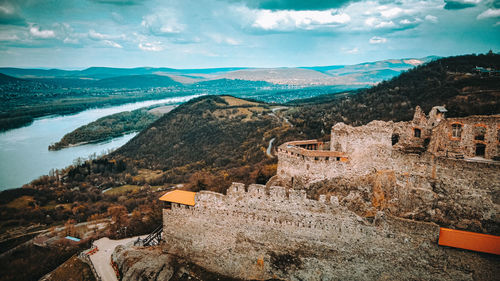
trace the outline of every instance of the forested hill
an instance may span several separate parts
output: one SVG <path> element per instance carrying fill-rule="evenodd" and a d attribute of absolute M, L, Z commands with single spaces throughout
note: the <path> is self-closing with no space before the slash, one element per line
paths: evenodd
<path fill-rule="evenodd" d="M 478 114 L 494 114 L 500 112 L 500 75 L 497 71 L 500 67 L 500 55 L 490 54 L 486 55 L 470 55 L 440 59 L 415 68 L 393 79 L 368 89 L 350 93 L 319 97 L 288 104 L 285 109 L 272 111 L 272 105 L 246 101 L 230 97 L 203 97 L 184 104 L 162 118 L 117 151 L 113 156 L 137 161 L 141 167 L 166 170 L 182 168 L 180 174 L 185 176 L 202 169 L 228 169 L 257 163 L 266 160 L 265 149 L 271 138 L 276 138 L 275 145 L 291 139 L 327 138 L 331 128 L 335 123 L 340 122 L 356 125 L 365 124 L 373 120 L 410 120 L 417 104 L 428 112 L 432 106 L 445 104 L 449 111 L 449 116 L 462 116 Z"/>
<path fill-rule="evenodd" d="M 166 171 L 164 179 L 171 182 L 186 182 L 193 173 L 201 171 L 212 173 L 223 171 L 230 171 L 231 178 L 244 181 L 255 180 L 260 169 L 275 161 L 266 155 L 265 151 L 271 138 L 287 136 L 289 124 L 272 112 L 273 106 L 268 104 L 245 100 L 229 96 L 205 96 L 190 101 L 178 107 L 155 122 L 149 127 L 115 152 L 110 156 L 119 159 L 131 160 L 141 168 L 158 169 Z M 260 183 L 265 183 L 268 177 L 260 179 Z M 224 185 L 230 183 L 228 176 L 226 176 L 227 181 Z M 253 178 L 248 174 L 255 172 Z"/>
<path fill-rule="evenodd" d="M 290 105 L 300 108 L 290 113 L 290 122 L 303 131 L 305 136 L 312 138 L 317 138 L 329 132 L 331 126 L 338 122 L 342 122 L 355 125 L 362 125 L 374 120 L 391 120 L 395 121 L 410 120 L 413 115 L 415 107 L 419 104 L 426 113 L 435 105 L 445 105 L 448 110 L 447 116 L 454 117 L 473 115 L 488 115 L 500 113 L 500 55 L 491 53 L 484 55 L 468 55 L 444 58 L 430 62 L 407 71 L 389 81 L 385 81 L 371 88 L 357 91 L 349 95 L 325 95 L 303 100 L 292 101 Z"/>

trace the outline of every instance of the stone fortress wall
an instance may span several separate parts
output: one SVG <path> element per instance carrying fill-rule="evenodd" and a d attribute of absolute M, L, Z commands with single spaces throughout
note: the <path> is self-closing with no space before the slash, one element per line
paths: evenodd
<path fill-rule="evenodd" d="M 441 144 L 434 134 L 450 124 L 444 117 L 444 109 L 436 108 L 427 116 L 418 108 L 411 122 L 392 122 L 374 121 L 364 126 L 354 128 L 341 123 L 333 126 L 331 143 L 312 141 L 300 141 L 285 143 L 278 148 L 278 162 L 277 181 L 268 181 L 268 186 L 233 183 L 226 195 L 208 191 L 196 192 L 194 207 L 171 203 L 171 209 L 163 210 L 164 252 L 183 257 L 211 271 L 241 279 L 332 280 L 359 280 L 392 279 L 396 276 L 402 280 L 482 280 L 493 279 L 498 268 L 498 259 L 487 255 L 437 246 L 439 226 L 429 220 L 465 229 L 476 227 L 482 231 L 498 235 L 500 203 L 500 165 L 498 161 L 443 157 L 437 153 Z M 350 181 L 354 183 L 348 194 L 330 192 L 314 200 L 306 197 L 311 187 L 325 180 L 334 187 L 341 182 Z M 371 201 L 372 215 L 365 215 L 350 209 L 349 204 L 362 200 Z M 363 179 L 371 176 L 375 179 L 367 186 Z M 362 190 L 369 194 L 368 199 L 360 199 Z M 485 136 L 488 143 L 493 135 L 489 132 Z M 409 216 L 417 220 L 403 219 Z"/>
<path fill-rule="evenodd" d="M 371 280 L 387 276 L 399 276 L 403 279 L 411 279 L 418 275 L 422 279 L 443 279 L 466 280 L 470 277 L 469 273 L 454 262 L 466 253 L 437 246 L 439 227 L 435 224 L 402 219 L 380 212 L 371 221 L 361 217 L 339 205 L 336 197 L 320 196 L 319 200 L 308 199 L 304 190 L 295 190 L 277 186 L 250 185 L 246 188 L 243 184 L 233 183 L 226 195 L 208 191 L 197 192 L 194 207 L 172 204 L 172 209 L 164 209 L 164 252 L 186 257 L 195 263 L 211 271 L 243 279 L 262 279 L 281 278 L 289 280 L 321 280 L 356 279 Z M 479 256 L 477 266 L 482 267 L 495 266 L 494 262 Z M 435 269 L 446 265 L 450 268 L 445 272 Z M 440 260 L 435 257 L 445 255 L 448 259 Z"/>
<path fill-rule="evenodd" d="M 371 197 L 377 197 L 368 202 L 361 213 L 372 214 L 378 210 L 389 208 L 394 215 L 439 223 L 440 225 L 457 227 L 466 230 L 500 234 L 500 161 L 495 161 L 500 142 L 500 116 L 476 116 L 446 119 L 435 107 L 427 117 L 417 106 L 413 120 L 408 122 L 392 122 L 374 121 L 364 126 L 354 127 L 339 123 L 332 127 L 330 150 L 315 150 L 315 140 L 285 143 L 278 148 L 278 159 L 277 178 L 274 183 L 298 189 L 303 189 L 309 192 L 322 185 L 330 190 L 335 189 L 339 182 L 349 181 L 357 184 L 357 190 L 366 185 Z M 367 187 L 366 180 L 370 176 L 376 178 L 382 173 L 394 175 L 395 180 L 377 188 L 373 183 Z M 484 145 L 484 157 L 474 157 L 477 144 Z M 362 197 L 356 189 L 346 198 Z M 459 131 L 452 132 L 452 124 L 460 124 Z M 335 154 L 340 157 L 326 157 Z"/>
<path fill-rule="evenodd" d="M 460 118 L 445 119 L 443 115 L 438 115 L 436 107 L 431 111 L 428 117 L 417 107 L 413 120 L 408 122 L 395 122 L 373 121 L 364 126 L 354 127 L 341 123 L 336 124 L 332 129 L 329 151 L 306 148 L 302 143 L 315 143 L 315 140 L 290 142 L 281 145 L 278 149 L 278 166 L 277 175 L 283 185 L 292 185 L 298 180 L 304 185 L 310 184 L 318 181 L 340 177 L 356 177 L 365 175 L 378 170 L 393 170 L 398 174 L 409 173 L 434 179 L 440 175 L 436 172 L 436 168 L 449 163 L 448 159 L 464 159 L 458 166 L 464 169 L 484 168 L 491 171 L 498 187 L 498 173 L 500 166 L 500 161 L 490 161 L 500 157 L 500 116 L 475 116 Z M 484 145 L 484 159 L 489 161 L 482 161 L 476 158 L 476 148 L 477 144 Z M 476 173 L 465 179 L 473 183 L 484 180 L 483 173 Z M 452 127 L 455 123 L 460 125 L 460 137 L 452 137 Z M 483 135 L 477 136 L 479 129 L 484 128 Z M 421 166 L 417 171 L 407 168 Z M 489 186 L 491 182 L 486 181 L 484 186 Z M 334 154 L 339 157 L 327 157 Z M 481 161 L 486 164 L 476 164 Z"/>

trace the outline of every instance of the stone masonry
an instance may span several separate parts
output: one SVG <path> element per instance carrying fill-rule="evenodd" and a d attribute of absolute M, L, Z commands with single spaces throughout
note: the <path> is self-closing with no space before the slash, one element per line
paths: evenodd
<path fill-rule="evenodd" d="M 498 264 L 498 259 L 479 254 L 438 247 L 437 243 L 439 228 L 436 224 L 412 221 L 395 217 L 380 211 L 373 220 L 367 220 L 339 205 L 336 197 L 320 196 L 319 200 L 308 200 L 304 190 L 295 190 L 277 186 L 267 188 L 259 184 L 246 187 L 242 184 L 234 183 L 225 195 L 207 191 L 196 193 L 196 205 L 192 207 L 175 204 L 169 209 L 164 209 L 164 252 L 181 257 L 189 257 L 190 261 L 211 271 L 241 279 L 264 279 L 279 278 L 289 280 L 360 280 L 391 279 L 398 275 L 398 280 L 467 280 L 489 278 Z M 460 261 L 465 258 L 473 258 L 474 262 L 464 265 Z"/>

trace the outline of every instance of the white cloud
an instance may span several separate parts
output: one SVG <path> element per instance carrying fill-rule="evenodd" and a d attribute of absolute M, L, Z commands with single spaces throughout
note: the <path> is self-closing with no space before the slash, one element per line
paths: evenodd
<path fill-rule="evenodd" d="M 20 39 L 17 35 L 13 34 L 4 34 L 0 33 L 0 41 L 16 41 Z"/>
<path fill-rule="evenodd" d="M 169 10 L 162 10 L 162 13 L 152 14 L 143 17 L 141 24 L 144 27 L 154 34 L 160 34 L 158 35 L 165 34 L 165 35 L 172 34 L 178 34 L 184 31 L 186 27 L 185 25 L 180 23 L 175 13 Z"/>
<path fill-rule="evenodd" d="M 215 33 L 213 34 L 209 34 L 208 36 L 214 41 L 219 44 L 225 44 L 234 46 L 239 45 L 242 43 L 233 38 L 224 36 L 220 34 Z"/>
<path fill-rule="evenodd" d="M 369 40 L 370 45 L 371 44 L 382 44 L 387 42 L 387 39 L 382 37 L 375 36 L 373 37 Z"/>
<path fill-rule="evenodd" d="M 41 30 L 39 26 L 31 26 L 29 29 L 30 34 L 34 37 L 39 38 L 45 39 L 54 38 L 56 37 L 55 32 L 52 30 Z"/>
<path fill-rule="evenodd" d="M 392 7 L 394 8 L 384 9 L 382 8 L 380 12 L 380 13 L 382 16 L 383 17 L 391 19 L 396 17 L 400 15 L 404 12 L 404 10 L 398 7 Z"/>
<path fill-rule="evenodd" d="M 492 18 L 499 17 L 500 17 L 500 9 L 488 9 L 477 16 L 478 21 L 480 19 Z"/>
<path fill-rule="evenodd" d="M 436 23 L 438 22 L 438 18 L 435 16 L 431 15 L 427 15 L 426 17 L 425 15 L 425 20 L 430 21 L 428 22 Z"/>
<path fill-rule="evenodd" d="M 123 46 L 113 41 L 109 40 L 103 40 L 104 43 L 109 46 L 116 48 L 123 48 Z"/>
<path fill-rule="evenodd" d="M 355 54 L 359 53 L 359 49 L 356 47 L 351 49 L 347 49 L 346 48 L 345 53 L 350 54 Z"/>
<path fill-rule="evenodd" d="M 287 30 L 300 29 L 311 30 L 326 26 L 336 26 L 348 23 L 351 19 L 349 15 L 345 13 L 336 13 L 336 10 L 316 11 L 302 11 L 282 10 L 278 11 L 264 10 L 255 10 L 256 16 L 253 26 L 254 27 L 266 30 L 279 30 L 283 31 Z"/>
<path fill-rule="evenodd" d="M 365 20 L 365 25 L 369 26 L 370 27 L 378 29 L 381 28 L 392 28 L 396 27 L 396 24 L 392 21 L 382 21 L 374 17 L 371 17 Z"/>
<path fill-rule="evenodd" d="M 123 34 L 119 35 L 112 35 L 100 33 L 95 31 L 96 30 L 91 29 L 88 33 L 88 37 L 93 40 L 99 41 L 100 40 L 109 40 L 124 39 L 127 37 Z"/>
<path fill-rule="evenodd" d="M 94 30 L 89 30 L 89 34 L 88 32 L 89 39 L 90 38 L 94 40 L 103 40 L 109 38 L 109 36 L 107 36 L 101 33 L 99 33 Z"/>
<path fill-rule="evenodd" d="M 79 42 L 79 40 L 75 38 L 71 38 L 67 37 L 63 40 L 63 43 L 68 44 L 78 44 Z"/>
<path fill-rule="evenodd" d="M 161 51 L 164 49 L 159 42 L 151 43 L 147 42 L 145 43 L 139 43 L 138 47 L 142 50 L 145 51 Z"/>
<path fill-rule="evenodd" d="M 0 13 L 9 14 L 14 14 L 15 10 L 12 6 L 9 5 L 9 3 L 4 3 L 4 5 L 0 5 Z"/>

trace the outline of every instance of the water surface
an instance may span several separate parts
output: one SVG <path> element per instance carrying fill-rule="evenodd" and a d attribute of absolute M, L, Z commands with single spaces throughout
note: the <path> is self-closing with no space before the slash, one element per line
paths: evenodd
<path fill-rule="evenodd" d="M 0 133 L 0 190 L 19 187 L 43 175 L 48 174 L 51 169 L 60 169 L 66 167 L 79 157 L 86 158 L 95 153 L 99 155 L 120 147 L 137 134 L 131 133 L 106 142 L 89 144 L 67 148 L 57 151 L 49 151 L 47 146 L 58 141 L 66 134 L 81 126 L 104 116 L 124 111 L 128 111 L 143 107 L 162 103 L 175 104 L 184 102 L 199 95 L 191 95 L 189 96 L 175 97 L 157 100 L 139 102 L 104 108 L 91 109 L 72 115 L 39 118 L 28 126 Z"/>

